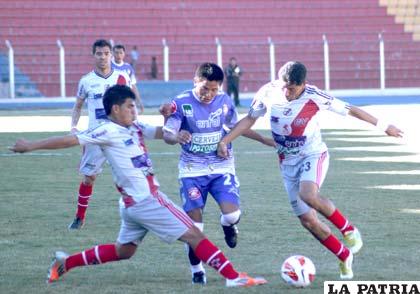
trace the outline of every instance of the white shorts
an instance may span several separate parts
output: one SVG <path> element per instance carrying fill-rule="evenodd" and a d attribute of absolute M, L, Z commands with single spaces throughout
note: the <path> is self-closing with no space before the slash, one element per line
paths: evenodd
<path fill-rule="evenodd" d="M 144 238 L 148 231 L 150 231 L 159 237 L 163 241 L 169 243 L 176 241 L 188 230 L 193 226 L 193 222 L 185 212 L 171 201 L 167 196 L 160 192 L 157 196 L 150 196 L 142 200 L 127 208 L 122 200 L 120 200 L 120 207 L 121 225 L 119 235 L 117 241 L 121 244 L 133 243 L 138 244 Z"/>
<path fill-rule="evenodd" d="M 106 161 L 106 159 L 101 149 L 98 145 L 88 144 L 83 147 L 83 153 L 79 168 L 79 172 L 84 175 L 89 176 L 100 174 L 102 171 L 102 167 Z"/>
<path fill-rule="evenodd" d="M 311 209 L 299 196 L 299 186 L 301 181 L 310 181 L 316 183 L 320 189 L 328 171 L 329 163 L 329 155 L 327 151 L 320 154 L 316 154 L 308 156 L 299 161 L 296 165 L 280 165 L 282 173 L 285 188 L 288 195 L 289 201 L 296 216 L 299 216 L 306 213 Z"/>

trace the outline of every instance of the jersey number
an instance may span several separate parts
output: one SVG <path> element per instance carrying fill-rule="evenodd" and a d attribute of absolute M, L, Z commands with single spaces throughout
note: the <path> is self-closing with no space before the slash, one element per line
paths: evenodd
<path fill-rule="evenodd" d="M 230 175 L 232 174 L 225 174 L 224 177 L 225 178 L 224 185 L 227 186 L 232 186 L 232 185 L 236 187 L 237 189 L 239 186 L 239 182 L 237 181 L 237 177 L 235 176 Z"/>

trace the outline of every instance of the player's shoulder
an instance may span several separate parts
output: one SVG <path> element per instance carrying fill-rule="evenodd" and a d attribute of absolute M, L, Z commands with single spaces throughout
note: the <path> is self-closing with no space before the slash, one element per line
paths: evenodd
<path fill-rule="evenodd" d="M 306 84 L 305 87 L 305 95 L 307 95 L 313 98 L 324 99 L 332 100 L 334 97 L 323 90 L 319 89 L 318 87 L 314 85 Z"/>
<path fill-rule="evenodd" d="M 91 79 L 96 77 L 96 75 L 94 71 L 94 70 L 91 71 L 83 75 L 80 79 L 81 82 L 85 82 L 91 80 Z"/>
<path fill-rule="evenodd" d="M 181 103 L 190 99 L 194 97 L 193 96 L 192 90 L 187 90 L 175 96 L 173 100 L 177 103 Z"/>

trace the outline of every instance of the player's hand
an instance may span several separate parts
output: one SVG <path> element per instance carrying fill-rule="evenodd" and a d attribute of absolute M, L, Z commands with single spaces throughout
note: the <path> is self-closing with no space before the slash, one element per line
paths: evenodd
<path fill-rule="evenodd" d="M 394 137 L 401 138 L 403 136 L 404 132 L 395 126 L 393 125 L 389 125 L 385 132 L 388 136 L 392 136 Z"/>
<path fill-rule="evenodd" d="M 31 151 L 30 144 L 30 142 L 24 139 L 18 139 L 15 144 L 11 147 L 9 147 L 9 150 L 16 153 L 24 153 L 30 151 Z"/>
<path fill-rule="evenodd" d="M 79 129 L 78 131 L 77 127 L 72 127 L 70 131 L 71 134 L 75 134 L 79 133 Z"/>
<path fill-rule="evenodd" d="M 171 103 L 163 103 L 159 108 L 159 110 L 160 114 L 164 116 L 164 117 L 168 117 L 174 112 L 174 108 Z"/>
<path fill-rule="evenodd" d="M 221 140 L 218 144 L 217 151 L 217 155 L 220 157 L 227 159 L 229 155 L 227 145 L 222 141 Z"/>
<path fill-rule="evenodd" d="M 263 141 L 260 143 L 264 143 L 262 144 L 272 147 L 276 147 L 276 142 L 274 141 L 275 140 L 269 137 L 263 137 Z"/>
<path fill-rule="evenodd" d="M 190 142 L 191 142 L 192 136 L 189 132 L 185 130 L 181 130 L 177 135 L 177 139 L 178 143 L 182 144 L 186 144 Z"/>

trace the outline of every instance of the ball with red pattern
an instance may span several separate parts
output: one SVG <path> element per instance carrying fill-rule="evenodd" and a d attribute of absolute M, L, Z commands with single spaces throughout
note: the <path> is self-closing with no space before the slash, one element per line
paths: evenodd
<path fill-rule="evenodd" d="M 306 287 L 310 285 L 314 281 L 316 273 L 316 269 L 312 261 L 307 257 L 300 255 L 293 255 L 286 259 L 283 263 L 281 269 L 281 275 L 285 282 L 295 287 Z"/>

